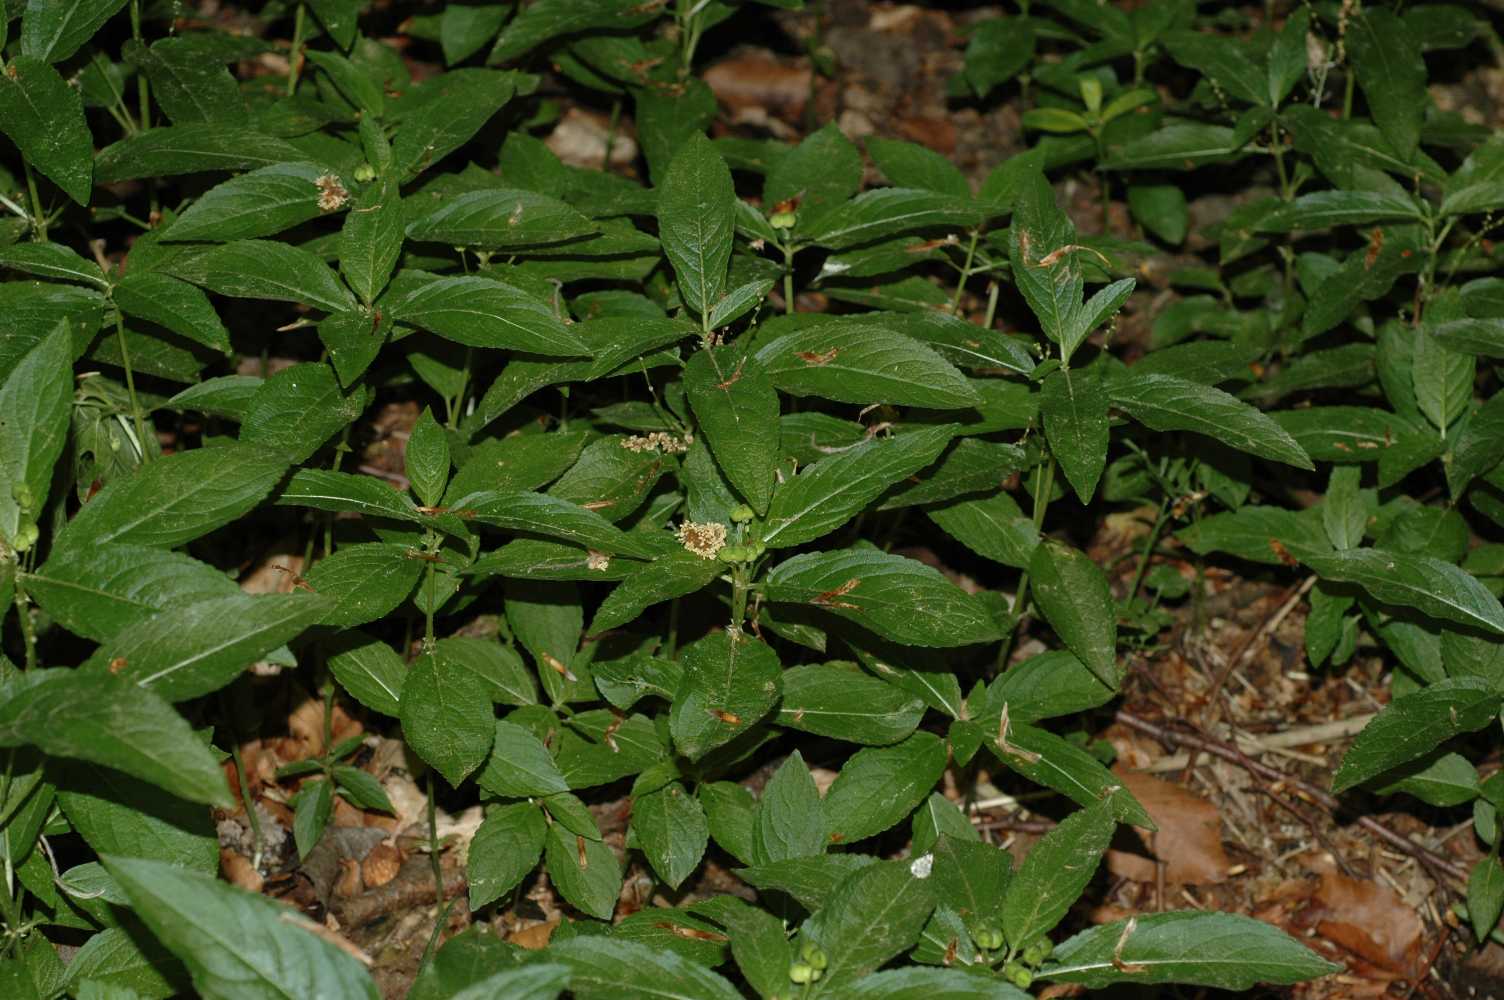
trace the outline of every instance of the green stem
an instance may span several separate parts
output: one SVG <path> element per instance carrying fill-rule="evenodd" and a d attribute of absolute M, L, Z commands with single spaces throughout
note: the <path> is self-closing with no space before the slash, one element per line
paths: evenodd
<path fill-rule="evenodd" d="M 980 234 L 980 228 L 972 228 L 971 237 L 966 253 L 963 267 L 951 303 L 951 315 L 959 315 L 960 305 L 967 281 L 970 275 Z"/>
<path fill-rule="evenodd" d="M 425 610 L 425 633 L 424 646 L 425 652 L 431 652 L 435 646 L 434 617 L 435 577 L 435 565 L 431 561 L 427 566 L 427 576 L 426 583 L 428 594 Z"/>
<path fill-rule="evenodd" d="M 620 98 L 613 101 L 609 121 L 608 129 L 604 144 L 604 152 L 602 168 L 602 172 L 610 172 L 611 160 L 616 138 L 622 106 Z"/>
<path fill-rule="evenodd" d="M 1052 453 L 1046 459 L 1034 499 L 1033 516 L 1032 520 L 1036 532 L 1041 531 L 1054 486 L 1056 463 Z M 1010 615 L 1016 620 L 1022 615 L 1028 597 L 1030 578 L 1026 569 L 1022 576 Z"/>
<path fill-rule="evenodd" d="M 302 50 L 306 11 L 306 5 L 301 3 L 296 8 L 294 24 L 294 29 L 289 60 L 289 73 L 286 94 L 290 97 L 295 95 L 304 61 Z"/>
<path fill-rule="evenodd" d="M 983 325 L 984 329 L 991 330 L 995 319 L 996 308 L 998 303 L 1000 287 L 998 281 L 994 280 L 989 283 L 988 300 Z"/>
<path fill-rule="evenodd" d="M 13 600 L 22 634 L 25 652 L 24 657 L 24 669 L 31 672 L 36 666 L 36 633 L 29 611 L 30 601 L 18 572 L 14 588 Z"/>
<path fill-rule="evenodd" d="M 467 347 L 458 390 L 454 403 L 450 408 L 447 425 L 450 430 L 457 430 L 459 415 L 463 408 L 465 394 L 467 389 L 473 361 L 473 348 Z"/>
<path fill-rule="evenodd" d="M 252 866 L 259 871 L 262 858 L 262 847 L 263 841 L 259 818 L 248 787 L 248 780 L 237 738 L 231 744 L 231 753 L 241 794 L 242 805 L 246 813 L 253 837 L 253 847 Z"/>
<path fill-rule="evenodd" d="M 668 626 L 663 655 L 665 659 L 673 660 L 676 654 L 678 637 L 681 602 L 679 598 L 675 598 L 670 602 Z"/>
<path fill-rule="evenodd" d="M 133 369 L 123 323 L 123 316 L 117 308 L 116 317 L 117 340 L 120 351 L 135 428 L 138 439 L 138 447 L 143 465 L 151 460 L 153 454 L 148 446 L 145 420 L 135 386 Z"/>
<path fill-rule="evenodd" d="M 22 162 L 30 200 L 30 218 L 35 242 L 48 242 L 48 229 L 46 215 L 42 205 L 33 170 L 28 160 L 23 156 Z"/>
<path fill-rule="evenodd" d="M 144 130 L 151 128 L 149 81 L 144 73 L 137 73 L 140 128 Z M 144 44 L 142 29 L 141 6 L 140 0 L 131 0 L 130 14 L 132 37 L 136 42 Z"/>
<path fill-rule="evenodd" d="M 1271 123 L 1271 138 L 1270 147 L 1275 163 L 1280 186 L 1282 200 L 1290 201 L 1293 196 L 1284 160 L 1283 147 L 1277 123 Z"/>
<path fill-rule="evenodd" d="M 731 626 L 737 629 L 741 628 L 745 620 L 749 589 L 746 570 L 744 566 L 738 564 L 733 571 L 733 584 L 731 618 Z"/>
<path fill-rule="evenodd" d="M 1139 591 L 1148 569 L 1155 548 L 1164 526 L 1168 519 L 1168 497 L 1160 501 L 1157 516 L 1135 574 L 1128 596 L 1128 603 L 1132 603 Z"/>
<path fill-rule="evenodd" d="M 791 244 L 785 243 L 782 247 L 784 254 L 785 265 L 783 279 L 783 290 L 785 301 L 785 313 L 789 315 L 793 314 L 795 310 L 793 261 L 795 251 Z"/>

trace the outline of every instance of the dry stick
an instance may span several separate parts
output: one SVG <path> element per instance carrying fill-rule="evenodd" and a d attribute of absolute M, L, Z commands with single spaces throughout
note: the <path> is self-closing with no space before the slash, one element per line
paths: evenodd
<path fill-rule="evenodd" d="M 1442 919 L 1441 924 L 1441 931 L 1423 966 L 1400 1000 L 1409 1000 L 1421 987 L 1430 973 L 1452 931 L 1452 926 Z"/>
<path fill-rule="evenodd" d="M 1209 726 L 1219 721 L 1222 706 L 1219 694 L 1233 671 L 1242 667 L 1263 645 L 1283 620 L 1316 583 L 1316 575 L 1311 575 L 1302 583 L 1288 589 L 1280 605 L 1242 645 L 1219 674 L 1206 697 L 1211 715 L 1206 721 Z"/>
<path fill-rule="evenodd" d="M 1327 811 L 1334 814 L 1344 811 L 1342 803 L 1334 796 L 1318 787 L 1269 765 L 1250 759 L 1234 747 L 1216 740 L 1182 733 L 1168 729 L 1120 709 L 1114 716 L 1118 722 L 1167 744 L 1180 744 L 1190 748 L 1207 752 L 1231 762 L 1268 781 L 1279 782 L 1299 791 Z M 1414 842 L 1367 816 L 1356 816 L 1357 824 L 1379 839 L 1415 858 L 1423 864 L 1446 873 L 1463 884 L 1468 876 L 1462 867 L 1422 845 Z"/>

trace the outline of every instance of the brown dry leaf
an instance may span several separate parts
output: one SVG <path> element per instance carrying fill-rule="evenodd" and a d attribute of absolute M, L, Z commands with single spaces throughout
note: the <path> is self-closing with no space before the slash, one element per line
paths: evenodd
<path fill-rule="evenodd" d="M 553 932 L 559 925 L 559 918 L 547 921 L 514 931 L 507 935 L 506 941 L 528 950 L 540 950 L 546 948 Z"/>
<path fill-rule="evenodd" d="M 373 847 L 361 864 L 362 877 L 366 886 L 376 888 L 391 882 L 396 876 L 404 859 L 402 853 L 394 844 L 384 842 Z"/>
<path fill-rule="evenodd" d="M 1231 862 L 1222 848 L 1220 818 L 1216 806 L 1179 785 L 1119 767 L 1113 771 L 1159 826 L 1157 834 L 1134 829 L 1152 857 L 1116 850 L 1107 853 L 1108 868 L 1114 874 L 1140 882 L 1157 881 L 1154 857 L 1165 863 L 1165 882 L 1177 885 L 1204 885 L 1225 882 Z"/>
<path fill-rule="evenodd" d="M 567 165 L 592 169 L 600 169 L 605 159 L 608 136 L 612 136 L 612 126 L 608 117 L 572 107 L 563 116 L 545 141 L 545 145 Z M 610 145 L 612 166 L 623 167 L 633 164 L 638 154 L 637 143 L 618 123 Z"/>
<path fill-rule="evenodd" d="M 226 880 L 237 887 L 256 893 L 261 892 L 265 880 L 248 859 L 237 852 L 228 848 L 220 848 L 220 866 Z"/>
<path fill-rule="evenodd" d="M 1405 903 L 1393 890 L 1378 881 L 1353 879 L 1334 871 L 1324 871 L 1312 901 L 1313 910 L 1303 915 L 1306 920 L 1315 920 L 1318 933 L 1371 963 L 1399 975 L 1406 975 L 1417 967 L 1423 932 L 1422 923 L 1414 907 Z"/>
<path fill-rule="evenodd" d="M 241 591 L 252 594 L 290 594 L 303 569 L 304 561 L 301 555 L 290 552 L 277 552 L 269 555 L 254 569 L 240 579 Z"/>
<path fill-rule="evenodd" d="M 808 66 L 789 65 L 762 51 L 748 51 L 719 62 L 705 71 L 703 77 L 719 101 L 734 111 L 755 108 L 796 118 L 801 113 L 810 93 L 812 74 Z"/>

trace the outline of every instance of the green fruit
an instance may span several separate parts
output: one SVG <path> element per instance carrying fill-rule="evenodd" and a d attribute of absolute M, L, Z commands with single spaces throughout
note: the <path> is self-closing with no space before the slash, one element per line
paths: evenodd
<path fill-rule="evenodd" d="M 796 213 L 789 211 L 776 212 L 769 220 L 769 223 L 773 228 L 786 230 L 791 228 L 796 224 L 797 218 Z"/>
<path fill-rule="evenodd" d="M 1028 946 L 1023 953 L 1023 961 L 1031 966 L 1037 966 L 1053 952 L 1053 944 L 1048 940 L 1039 940 Z"/>
<path fill-rule="evenodd" d="M 793 963 L 789 969 L 789 977 L 794 983 L 805 984 L 811 983 L 819 978 L 820 972 L 808 963 L 802 961 Z"/>
<path fill-rule="evenodd" d="M 801 958 L 819 972 L 828 967 L 828 956 L 819 946 L 812 941 L 806 941 L 801 948 Z"/>
<path fill-rule="evenodd" d="M 1014 985 L 1021 989 L 1027 989 L 1031 986 L 1033 979 L 1033 973 L 1022 965 L 1015 962 L 1009 962 L 1003 970 L 1004 977 Z"/>
<path fill-rule="evenodd" d="M 742 504 L 733 509 L 730 513 L 730 520 L 734 523 L 745 523 L 750 521 L 755 517 L 755 513 L 747 504 Z"/>

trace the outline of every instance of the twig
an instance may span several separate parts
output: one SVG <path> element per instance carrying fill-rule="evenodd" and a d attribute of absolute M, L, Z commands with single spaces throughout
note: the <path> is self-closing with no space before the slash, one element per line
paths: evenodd
<path fill-rule="evenodd" d="M 1288 748 L 1328 742 L 1353 736 L 1365 728 L 1374 717 L 1374 713 L 1365 713 L 1342 720 L 1297 728 L 1259 736 L 1239 732 L 1231 734 L 1237 746 L 1247 754 L 1288 751 Z M 1148 773 L 1177 770 L 1191 765 L 1192 755 L 1181 753 L 1159 759 L 1142 770 Z"/>
<path fill-rule="evenodd" d="M 1452 931 L 1452 926 L 1443 919 L 1440 923 L 1441 929 L 1439 935 L 1424 964 L 1406 991 L 1402 996 L 1400 1000 L 1409 1000 L 1419 989 L 1430 973 Z"/>
<path fill-rule="evenodd" d="M 1115 715 L 1116 721 L 1167 744 L 1176 744 L 1207 752 L 1240 766 L 1251 773 L 1268 781 L 1285 784 L 1333 815 L 1348 811 L 1336 797 L 1312 784 L 1273 767 L 1251 759 L 1234 747 L 1216 740 L 1174 731 L 1139 717 L 1125 710 L 1119 710 Z M 1432 868 L 1445 873 L 1463 885 L 1468 876 L 1462 867 L 1422 845 L 1414 842 L 1367 816 L 1355 816 L 1357 824 L 1374 836 Z"/>
<path fill-rule="evenodd" d="M 1300 584 L 1288 589 L 1280 605 L 1242 645 L 1230 659 L 1215 680 L 1206 697 L 1211 715 L 1206 721 L 1208 725 L 1216 723 L 1220 719 L 1221 707 L 1220 692 L 1233 672 L 1243 666 L 1263 645 L 1284 619 L 1317 582 L 1314 573 Z"/>

